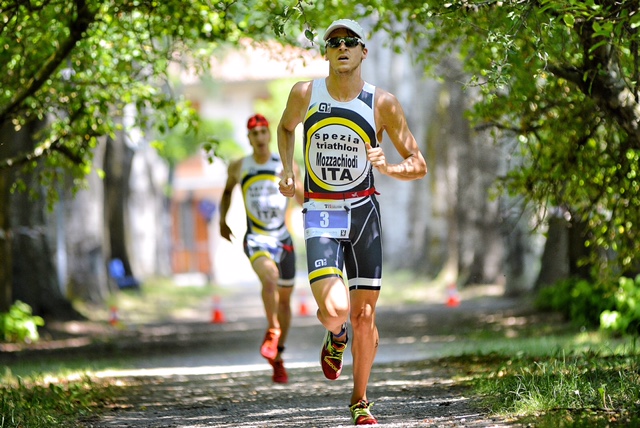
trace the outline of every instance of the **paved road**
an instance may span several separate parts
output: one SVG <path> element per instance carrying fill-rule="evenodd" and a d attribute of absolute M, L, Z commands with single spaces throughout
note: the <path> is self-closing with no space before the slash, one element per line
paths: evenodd
<path fill-rule="evenodd" d="M 324 379 L 318 363 L 319 347 L 324 333 L 315 316 L 295 316 L 285 356 L 290 378 L 288 385 L 273 385 L 270 367 L 257 352 L 265 329 L 260 302 L 241 290 L 234 296 L 228 297 L 220 303 L 227 322 L 222 324 L 192 323 L 147 328 L 172 329 L 173 336 L 199 334 L 212 339 L 180 346 L 167 346 L 166 353 L 154 353 L 132 360 L 130 366 L 121 370 L 100 372 L 98 376 L 119 378 L 124 387 L 119 403 L 99 421 L 88 421 L 86 427 L 115 427 L 337 427 L 351 425 L 347 406 L 351 388 L 350 355 L 346 354 L 346 367 L 340 379 L 333 382 Z M 500 298 L 463 302 L 459 307 L 451 308 L 439 303 L 398 307 L 379 307 L 378 323 L 381 341 L 369 388 L 369 399 L 376 402 L 374 409 L 382 427 L 504 427 L 508 422 L 491 419 L 479 409 L 477 397 L 467 397 L 468 391 L 456 380 L 459 375 L 453 367 L 441 367 L 434 359 L 446 353 L 464 351 L 465 343 L 455 342 L 460 329 L 479 328 L 484 322 L 513 317 L 519 302 Z M 312 302 L 306 302 L 310 313 L 316 313 Z"/>

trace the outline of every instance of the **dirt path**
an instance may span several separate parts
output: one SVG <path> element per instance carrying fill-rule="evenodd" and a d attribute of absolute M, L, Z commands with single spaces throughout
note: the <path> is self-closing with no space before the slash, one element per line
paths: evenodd
<path fill-rule="evenodd" d="M 225 326 L 210 326 L 215 340 L 199 359 L 187 363 L 184 355 L 175 358 L 183 363 L 171 366 L 168 359 L 160 363 L 148 362 L 144 371 L 105 373 L 101 375 L 118 377 L 123 393 L 113 408 L 107 410 L 99 420 L 86 421 L 86 427 L 96 428 L 119 427 L 135 428 L 162 427 L 332 427 L 351 426 L 348 404 L 351 388 L 351 367 L 347 364 L 340 379 L 332 382 L 325 380 L 316 359 L 321 336 L 316 321 L 307 319 L 307 328 L 298 318 L 290 342 L 290 348 L 312 346 L 313 363 L 305 351 L 297 354 L 292 349 L 288 367 L 290 382 L 285 385 L 272 384 L 270 367 L 257 355 L 256 347 L 262 333 L 260 323 L 236 329 Z M 520 315 L 523 309 L 519 302 L 505 299 L 492 299 L 480 302 L 464 302 L 459 308 L 447 308 L 443 305 L 380 309 L 378 323 L 381 334 L 381 361 L 376 360 L 368 391 L 369 399 L 375 402 L 374 413 L 383 427 L 496 427 L 519 426 L 508 421 L 491 419 L 481 407 L 478 399 L 456 379 L 463 375 L 453 367 L 442 366 L 441 359 L 424 357 L 426 349 L 438 349 L 442 344 L 454 341 L 462 334 L 507 324 Z M 218 358 L 226 353 L 239 364 L 203 365 L 201 358 Z M 170 345 L 165 352 L 172 353 Z"/>
<path fill-rule="evenodd" d="M 127 395 L 122 397 L 117 406 L 106 413 L 101 421 L 88 422 L 87 427 L 103 428 L 110 427 L 182 427 L 332 427 L 351 426 L 347 404 L 352 382 L 347 372 L 336 382 L 325 381 L 317 367 L 290 369 L 291 383 L 284 385 L 273 385 L 268 371 L 199 375 L 176 375 L 121 379 L 135 386 L 125 389 Z M 370 396 L 375 398 L 374 413 L 379 419 L 379 426 L 390 427 L 500 427 L 511 426 L 506 422 L 488 418 L 478 407 L 477 399 L 468 396 L 468 391 L 451 381 L 454 374 L 445 367 L 435 367 L 431 361 L 378 365 L 370 383 Z"/>

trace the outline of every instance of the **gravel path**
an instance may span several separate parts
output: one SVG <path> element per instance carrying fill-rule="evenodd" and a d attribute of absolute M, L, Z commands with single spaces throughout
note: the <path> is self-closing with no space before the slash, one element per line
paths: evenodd
<path fill-rule="evenodd" d="M 324 380 L 318 367 L 290 369 L 290 383 L 283 385 L 273 385 L 269 371 L 196 375 L 178 375 L 125 378 L 121 380 L 132 385 L 114 408 L 107 412 L 100 421 L 88 424 L 87 427 L 182 427 L 334 427 L 351 426 L 349 411 L 347 407 L 351 384 L 350 376 L 346 373 L 337 381 L 331 382 Z M 435 367 L 430 361 L 378 365 L 370 383 L 369 395 L 375 398 L 374 413 L 379 419 L 379 425 L 386 427 L 506 427 L 509 423 L 488 418 L 478 407 L 477 399 L 467 396 L 469 392 L 450 379 L 456 374 L 445 367 Z"/>
<path fill-rule="evenodd" d="M 262 320 L 221 325 L 206 325 L 206 331 L 194 332 L 193 337 L 216 337 L 211 343 L 178 352 L 175 342 L 167 344 L 163 352 L 140 358 L 136 366 L 127 371 L 102 373 L 98 376 L 115 378 L 122 387 L 122 394 L 115 404 L 99 418 L 85 421 L 87 427 L 95 428 L 120 427 L 135 428 L 170 427 L 333 427 L 352 426 L 347 405 L 351 390 L 351 367 L 348 359 L 341 378 L 335 381 L 324 380 L 317 358 L 323 333 L 314 317 L 295 318 L 286 354 L 290 382 L 285 385 L 272 384 L 270 367 L 256 352 L 263 333 Z M 477 302 L 465 302 L 457 308 L 448 308 L 443 304 L 379 309 L 378 324 L 381 335 L 380 351 L 373 370 L 368 391 L 369 399 L 375 402 L 373 409 L 381 427 L 495 427 L 520 426 L 515 423 L 491 418 L 481 407 L 478 399 L 456 379 L 462 375 L 455 366 L 443 366 L 436 352 L 445 343 L 451 343 L 461 331 L 480 330 L 507 323 L 520 315 L 523 309 L 518 301 L 494 298 Z M 182 330 L 179 337 L 190 336 Z"/>

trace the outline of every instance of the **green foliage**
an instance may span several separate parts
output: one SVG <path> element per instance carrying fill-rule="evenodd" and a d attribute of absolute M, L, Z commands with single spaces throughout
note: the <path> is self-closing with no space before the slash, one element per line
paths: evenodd
<path fill-rule="evenodd" d="M 115 396 L 114 387 L 107 384 L 99 384 L 93 381 L 88 376 L 78 381 L 67 381 L 63 383 L 51 383 L 44 385 L 33 382 L 28 383 L 18 378 L 10 382 L 5 379 L 0 390 L 0 428 L 11 427 L 47 428 L 59 427 L 64 428 L 81 426 L 77 421 L 92 414 L 98 405 L 104 406 L 109 402 L 113 402 Z"/>
<path fill-rule="evenodd" d="M 536 304 L 539 309 L 556 311 L 561 313 L 577 325 L 589 327 L 597 327 L 600 322 L 600 316 L 603 311 L 610 309 L 614 306 L 615 283 L 592 282 L 582 279 L 569 279 L 560 282 L 551 287 L 543 288 L 537 297 Z"/>
<path fill-rule="evenodd" d="M 593 352 L 567 356 L 561 355 L 533 359 L 529 357 L 491 356 L 491 372 L 473 380 L 474 387 L 484 396 L 484 402 L 494 413 L 520 418 L 522 422 L 528 422 L 541 427 L 590 427 L 635 426 L 640 420 L 640 413 L 635 405 L 640 399 L 639 356 L 636 351 L 631 350 L 618 354 L 605 354 Z"/>
<path fill-rule="evenodd" d="M 1 9 L 0 60 L 4 67 L 0 80 L 0 124 L 10 124 L 15 130 L 24 129 L 31 121 L 53 118 L 38 134 L 36 147 L 21 147 L 9 156 L 0 150 L 0 169 L 16 166 L 35 168 L 37 158 L 47 159 L 40 178 L 53 199 L 60 169 L 82 178 L 90 170 L 93 151 L 99 137 L 119 131 L 126 106 L 135 106 L 135 124 L 146 133 L 166 132 L 179 124 L 194 124 L 194 111 L 173 92 L 169 67 L 205 75 L 211 51 L 221 46 L 235 45 L 244 37 L 259 41 L 276 37 L 280 42 L 299 45 L 301 36 L 316 41 L 327 24 L 338 15 L 361 20 L 412 47 L 415 56 L 430 70 L 452 56 L 461 60 L 468 74 L 468 87 L 475 87 L 482 97 L 470 110 L 469 119 L 480 130 L 490 129 L 509 154 L 510 170 L 500 183 L 505 192 L 524 197 L 543 212 L 557 206 L 588 227 L 587 245 L 599 251 L 589 251 L 603 276 L 613 277 L 632 268 L 640 253 L 640 138 L 638 128 L 640 18 L 635 1 L 551 0 L 538 1 L 434 0 L 373 0 L 358 4 L 333 0 L 276 2 L 261 0 L 208 2 L 201 0 L 149 2 L 86 1 L 81 9 L 76 2 L 41 2 L 3 1 Z M 614 253 L 616 257 L 607 261 L 600 255 Z M 207 142 L 209 148 L 216 146 L 216 139 Z"/>
<path fill-rule="evenodd" d="M 413 46 L 417 57 L 431 70 L 451 56 L 460 59 L 469 77 L 466 85 L 482 96 L 469 111 L 469 118 L 478 130 L 490 130 L 507 154 L 510 169 L 500 182 L 500 188 L 514 196 L 523 197 L 544 212 L 559 206 L 575 219 L 588 225 L 586 244 L 592 248 L 588 262 L 597 267 L 603 278 L 615 278 L 622 272 L 632 269 L 640 253 L 640 137 L 637 126 L 640 119 L 640 57 L 638 53 L 640 45 L 639 16 L 636 1 L 614 1 L 547 0 L 539 2 L 515 1 L 456 0 L 444 2 L 411 0 L 400 3 L 389 0 L 378 0 L 356 9 L 361 15 L 374 17 L 375 27 Z M 614 258 L 606 259 L 602 254 L 616 254 Z"/>
<path fill-rule="evenodd" d="M 560 282 L 553 286 L 542 289 L 537 297 L 536 304 L 539 309 L 556 311 L 561 313 L 577 325 L 591 327 L 599 327 L 612 333 L 637 335 L 640 330 L 640 274 L 634 279 L 622 277 L 617 282 L 597 282 L 593 283 L 586 280 L 571 279 Z"/>
<path fill-rule="evenodd" d="M 611 310 L 606 310 L 601 313 L 600 320 L 600 324 L 603 329 L 612 331 L 618 333 L 628 333 L 637 335 L 640 330 L 640 274 L 635 279 L 627 278 L 620 278 L 617 289 L 614 296 L 614 304 Z"/>
<path fill-rule="evenodd" d="M 90 169 L 94 150 L 100 137 L 114 134 L 125 127 L 121 118 L 130 117 L 134 121 L 129 126 L 135 126 L 148 135 L 164 134 L 180 124 L 189 128 L 197 122 L 194 110 L 172 89 L 171 70 L 187 70 L 192 73 L 207 74 L 212 51 L 222 45 L 236 45 L 243 37 L 261 41 L 282 33 L 285 40 L 292 40 L 303 31 L 296 23 L 302 12 L 298 2 L 278 6 L 266 1 L 232 1 L 170 0 L 159 2 L 126 2 L 112 1 L 60 2 L 47 0 L 42 2 L 3 1 L 0 10 L 0 62 L 4 65 L 0 78 L 0 125 L 12 127 L 16 131 L 27 128 L 32 121 L 42 121 L 42 126 L 34 137 L 36 146 L 0 147 L 0 169 L 19 166 L 34 171 L 38 160 L 44 160 L 44 168 L 39 168 L 41 182 L 53 201 L 57 198 L 54 183 L 62 170 L 72 174 L 78 184 Z M 27 187 L 24 183 L 15 183 L 14 190 Z"/>
<path fill-rule="evenodd" d="M 0 332 L 5 342 L 24 342 L 28 343 L 35 342 L 39 340 L 38 326 L 44 326 L 44 321 L 41 317 L 32 315 L 32 308 L 27 304 L 17 300 L 10 308 L 8 313 L 0 313 Z"/>
<path fill-rule="evenodd" d="M 223 159 L 229 159 L 243 154 L 241 147 L 233 140 L 233 131 L 231 123 L 226 121 L 199 120 L 197 127 L 188 127 L 184 125 L 179 125 L 163 136 L 162 140 L 156 142 L 155 145 L 162 157 L 168 160 L 171 165 L 175 165 L 202 150 L 208 154 L 214 154 Z"/>

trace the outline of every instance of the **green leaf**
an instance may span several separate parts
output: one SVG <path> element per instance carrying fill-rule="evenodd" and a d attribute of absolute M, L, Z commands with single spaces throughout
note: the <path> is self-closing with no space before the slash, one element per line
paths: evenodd
<path fill-rule="evenodd" d="M 573 27 L 575 23 L 575 18 L 573 15 L 569 14 L 565 14 L 563 17 L 563 20 L 566 26 L 569 27 L 573 28 Z"/>
<path fill-rule="evenodd" d="M 311 30 L 307 29 L 306 29 L 304 33 L 307 40 L 308 40 L 312 42 L 314 41 L 314 34 Z"/>

